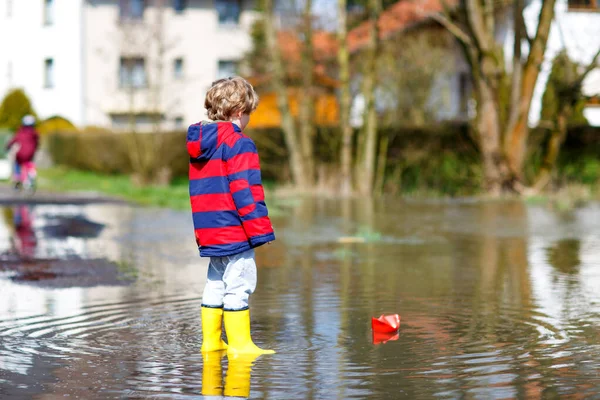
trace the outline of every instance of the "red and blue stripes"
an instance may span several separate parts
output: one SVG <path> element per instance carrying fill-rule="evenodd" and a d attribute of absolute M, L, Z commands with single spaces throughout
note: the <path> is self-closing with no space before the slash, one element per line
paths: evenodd
<path fill-rule="evenodd" d="M 275 239 L 264 198 L 264 192 L 261 181 L 259 157 L 254 142 L 242 133 L 236 125 L 229 122 L 205 122 L 192 125 L 188 128 L 187 147 L 190 156 L 189 179 L 189 188 L 195 235 L 201 256 L 223 256 L 236 254 L 269 242 Z"/>

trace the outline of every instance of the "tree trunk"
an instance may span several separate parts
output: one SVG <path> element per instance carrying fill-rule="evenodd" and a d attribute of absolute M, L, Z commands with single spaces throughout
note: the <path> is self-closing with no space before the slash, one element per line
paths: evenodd
<path fill-rule="evenodd" d="M 389 141 L 389 136 L 383 136 L 379 142 L 379 149 L 377 161 L 377 168 L 376 172 L 374 188 L 374 192 L 376 195 L 380 195 L 383 193 L 385 182 L 385 175 L 387 164 L 387 157 Z"/>
<path fill-rule="evenodd" d="M 528 120 L 531 103 L 540 68 L 543 61 L 549 32 L 554 14 L 554 10 L 555 0 L 544 0 L 540 11 L 539 20 L 535 37 L 531 43 L 529 54 L 522 73 L 521 82 L 521 87 L 518 105 L 514 106 L 514 115 L 510 118 L 512 122 L 508 127 L 504 137 L 504 150 L 512 176 L 521 182 L 522 178 L 522 173 L 525 155 L 527 148 L 527 141 L 529 132 L 528 125 Z"/>
<path fill-rule="evenodd" d="M 350 123 L 350 113 L 351 97 L 350 82 L 349 53 L 347 45 L 347 0 L 338 0 L 338 29 L 337 33 L 338 43 L 338 50 L 337 57 L 339 68 L 340 94 L 340 104 L 339 113 L 340 127 L 342 139 L 340 159 L 341 181 L 341 194 L 347 196 L 351 194 L 353 185 L 352 170 L 353 161 L 352 158 L 353 145 L 352 147 L 353 132 Z"/>
<path fill-rule="evenodd" d="M 363 124 L 364 146 L 363 150 L 361 175 L 358 182 L 359 191 L 363 195 L 371 195 L 373 191 L 374 179 L 376 163 L 377 125 L 377 119 L 375 99 L 375 90 L 377 71 L 377 62 L 379 37 L 379 29 L 378 22 L 381 9 L 381 0 L 369 0 L 370 26 L 369 42 L 365 57 L 365 66 L 363 74 L 363 95 L 365 99 L 365 108 Z"/>
<path fill-rule="evenodd" d="M 499 113 L 496 96 L 493 89 L 487 81 L 481 78 L 476 83 L 476 87 L 478 100 L 477 107 L 477 121 L 476 126 L 479 136 L 479 145 L 483 162 L 484 182 L 486 190 L 490 195 L 495 196 L 500 195 L 505 181 L 504 172 L 504 159 L 502 152 L 500 137 L 501 133 L 500 126 Z"/>
<path fill-rule="evenodd" d="M 285 73 L 282 59 L 277 39 L 277 34 L 274 26 L 273 17 L 273 0 L 263 0 L 264 18 L 264 24 L 267 46 L 269 51 L 272 71 L 272 87 L 276 94 L 278 106 L 281 116 L 284 138 L 289 155 L 289 162 L 293 181 L 296 186 L 302 189 L 306 189 L 307 185 L 306 172 L 294 122 L 293 117 L 290 110 L 285 83 Z"/>
<path fill-rule="evenodd" d="M 541 191 L 550 181 L 551 175 L 557 160 L 560 149 L 566 137 L 568 129 L 568 122 L 572 112 L 572 107 L 569 103 L 562 106 L 558 114 L 555 125 L 548 142 L 545 156 L 533 187 L 534 191 L 537 192 Z"/>
<path fill-rule="evenodd" d="M 315 133 L 314 109 L 313 78 L 314 66 L 312 16 L 312 0 L 305 0 L 305 4 L 303 16 L 303 25 L 304 47 L 302 53 L 302 94 L 300 109 L 300 142 L 302 146 L 302 153 L 305 170 L 306 182 L 309 186 L 313 184 L 315 175 L 314 160 L 314 152 L 313 145 Z"/>

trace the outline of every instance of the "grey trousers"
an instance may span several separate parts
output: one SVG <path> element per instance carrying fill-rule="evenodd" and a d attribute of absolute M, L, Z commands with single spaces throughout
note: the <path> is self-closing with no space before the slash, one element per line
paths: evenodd
<path fill-rule="evenodd" d="M 223 307 L 225 310 L 232 311 L 244 310 L 248 308 L 248 301 L 250 294 L 252 294 L 256 288 L 257 278 L 254 249 L 230 256 L 220 257 L 211 257 L 208 270 L 207 282 L 204 289 L 202 305 L 209 307 Z"/>

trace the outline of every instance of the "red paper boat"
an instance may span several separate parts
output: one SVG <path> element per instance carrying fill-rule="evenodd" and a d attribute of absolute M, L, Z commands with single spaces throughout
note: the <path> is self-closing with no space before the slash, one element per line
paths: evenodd
<path fill-rule="evenodd" d="M 372 318 L 372 329 L 374 333 L 392 333 L 397 332 L 400 326 L 400 316 L 397 314 L 393 314 L 391 315 L 382 315 L 378 318 Z"/>

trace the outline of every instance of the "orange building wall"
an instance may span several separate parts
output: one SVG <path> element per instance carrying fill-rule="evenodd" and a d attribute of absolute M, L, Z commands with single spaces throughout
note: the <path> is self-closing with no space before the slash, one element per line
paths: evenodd
<path fill-rule="evenodd" d="M 249 126 L 249 128 L 272 128 L 281 126 L 281 115 L 278 108 L 276 94 L 272 93 L 264 93 L 260 94 L 260 99 L 259 106 L 252 115 Z M 337 100 L 334 94 L 322 94 L 317 97 L 315 105 L 315 116 L 317 125 L 337 125 L 339 116 Z M 294 117 L 298 117 L 298 105 L 300 96 L 297 90 L 288 89 L 288 101 L 290 106 L 291 112 Z"/>

